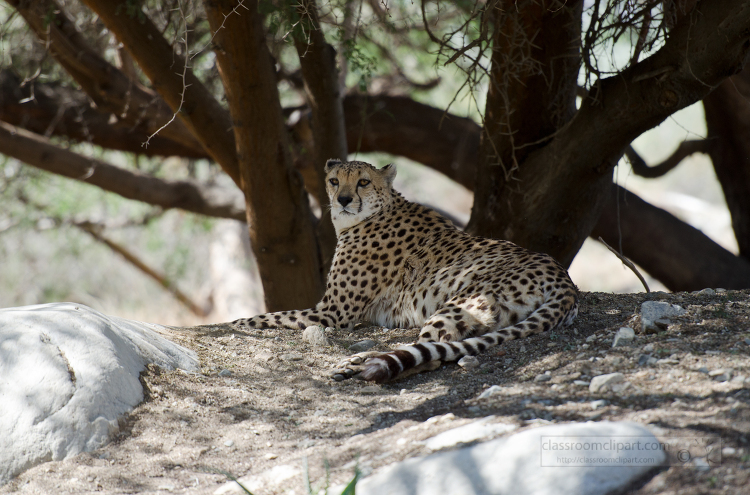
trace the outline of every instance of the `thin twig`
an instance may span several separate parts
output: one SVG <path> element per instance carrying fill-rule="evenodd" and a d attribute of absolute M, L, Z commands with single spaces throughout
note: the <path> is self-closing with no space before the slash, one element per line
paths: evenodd
<path fill-rule="evenodd" d="M 644 278 L 640 273 L 632 262 L 628 259 L 619 253 L 613 248 L 606 243 L 601 236 L 597 239 L 602 243 L 614 254 L 621 260 L 623 264 L 632 270 L 638 278 L 644 287 L 647 293 L 650 293 L 650 290 Z"/>
<path fill-rule="evenodd" d="M 96 240 L 104 244 L 124 258 L 128 262 L 161 285 L 181 303 L 197 316 L 202 317 L 207 316 L 207 312 L 171 283 L 164 275 L 160 274 L 140 260 L 137 256 L 124 247 L 102 235 L 94 225 L 88 222 L 74 222 L 72 225 L 89 234 Z"/>

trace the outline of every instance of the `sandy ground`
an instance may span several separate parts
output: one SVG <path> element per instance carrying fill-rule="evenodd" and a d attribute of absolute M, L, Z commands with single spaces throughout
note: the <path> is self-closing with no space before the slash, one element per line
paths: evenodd
<path fill-rule="evenodd" d="M 365 327 L 329 334 L 330 346 L 315 348 L 303 342 L 300 331 L 262 330 L 243 333 L 221 325 L 175 329 L 172 339 L 198 352 L 202 366 L 201 375 L 150 367 L 142 376 L 148 398 L 124 420 L 120 432 L 107 447 L 60 462 L 49 462 L 30 469 L 0 489 L 0 493 L 173 493 L 212 494 L 228 480 L 222 472 L 245 477 L 256 495 L 283 493 L 304 494 L 303 463 L 306 458 L 309 476 L 314 486 L 343 484 L 352 478 L 356 466 L 366 474 L 386 464 L 430 452 L 420 441 L 478 418 L 494 414 L 496 421 L 518 425 L 520 430 L 543 424 L 585 421 L 626 420 L 648 425 L 658 434 L 709 437 L 721 443 L 722 455 L 717 467 L 675 466 L 660 471 L 647 482 L 631 488 L 630 493 L 677 493 L 682 494 L 747 493 L 750 471 L 750 291 L 728 291 L 711 295 L 679 293 L 625 294 L 582 293 L 580 317 L 572 327 L 499 347 L 479 356 L 480 366 L 469 371 L 454 364 L 392 384 L 374 385 L 356 380 L 337 382 L 330 378 L 329 369 L 348 353 L 349 345 L 370 338 L 383 350 L 415 340 L 418 330 L 388 330 Z M 611 348 L 613 335 L 621 325 L 641 330 L 637 313 L 643 300 L 665 300 L 684 307 L 688 314 L 674 318 L 667 329 L 652 335 L 637 334 L 634 346 Z M 591 394 L 585 383 L 595 376 L 620 371 L 631 385 L 618 393 Z M 477 399 L 480 392 L 495 384 L 502 390 L 488 399 Z M 549 371 L 552 379 L 540 383 L 534 378 Z M 591 402 L 605 398 L 606 404 L 595 409 Z M 649 365 L 643 353 L 654 358 Z"/>

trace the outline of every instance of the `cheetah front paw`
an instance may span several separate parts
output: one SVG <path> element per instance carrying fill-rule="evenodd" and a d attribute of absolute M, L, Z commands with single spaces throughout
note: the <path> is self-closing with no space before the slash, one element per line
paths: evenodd
<path fill-rule="evenodd" d="M 365 369 L 367 360 L 372 357 L 382 354 L 382 352 L 372 351 L 368 351 L 352 355 L 343 360 L 336 365 L 331 373 L 332 378 L 337 381 L 342 381 L 351 378 L 359 378 L 359 374 Z"/>

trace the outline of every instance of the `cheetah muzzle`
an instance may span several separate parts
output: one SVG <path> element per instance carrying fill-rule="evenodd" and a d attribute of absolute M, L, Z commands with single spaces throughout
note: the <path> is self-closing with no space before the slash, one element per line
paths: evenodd
<path fill-rule="evenodd" d="M 365 162 L 330 160 L 325 165 L 326 184 L 337 243 L 324 297 L 314 308 L 265 314 L 232 322 L 239 327 L 262 328 L 279 327 L 302 329 L 314 325 L 352 329 L 357 322 L 365 321 L 391 328 L 421 328 L 418 343 L 404 346 L 389 352 L 368 352 L 350 356 L 333 371 L 337 380 L 353 376 L 377 382 L 384 382 L 486 350 L 503 342 L 526 337 L 572 323 L 577 314 L 577 289 L 562 266 L 549 255 L 529 251 L 510 242 L 472 236 L 458 229 L 449 221 L 429 208 L 406 200 L 391 187 L 397 170 L 393 164 L 378 169 Z"/>

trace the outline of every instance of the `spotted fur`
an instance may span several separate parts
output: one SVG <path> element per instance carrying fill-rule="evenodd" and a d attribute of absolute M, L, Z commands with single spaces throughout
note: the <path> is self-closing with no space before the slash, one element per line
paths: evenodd
<path fill-rule="evenodd" d="M 329 160 L 326 165 L 327 189 L 338 240 L 325 294 L 321 301 L 312 309 L 271 313 L 234 321 L 236 326 L 256 328 L 282 327 L 303 329 L 311 325 L 332 326 L 350 330 L 357 322 L 366 321 L 392 328 L 421 328 L 419 342 L 387 353 L 369 354 L 359 370 L 361 378 L 378 382 L 388 381 L 431 361 L 453 361 L 467 355 L 475 355 L 502 342 L 525 337 L 571 323 L 577 314 L 577 290 L 564 268 L 548 255 L 529 251 L 510 242 L 472 236 L 456 228 L 451 222 L 427 207 L 406 200 L 391 187 L 397 170 L 391 164 L 378 170 L 365 162 Z"/>

